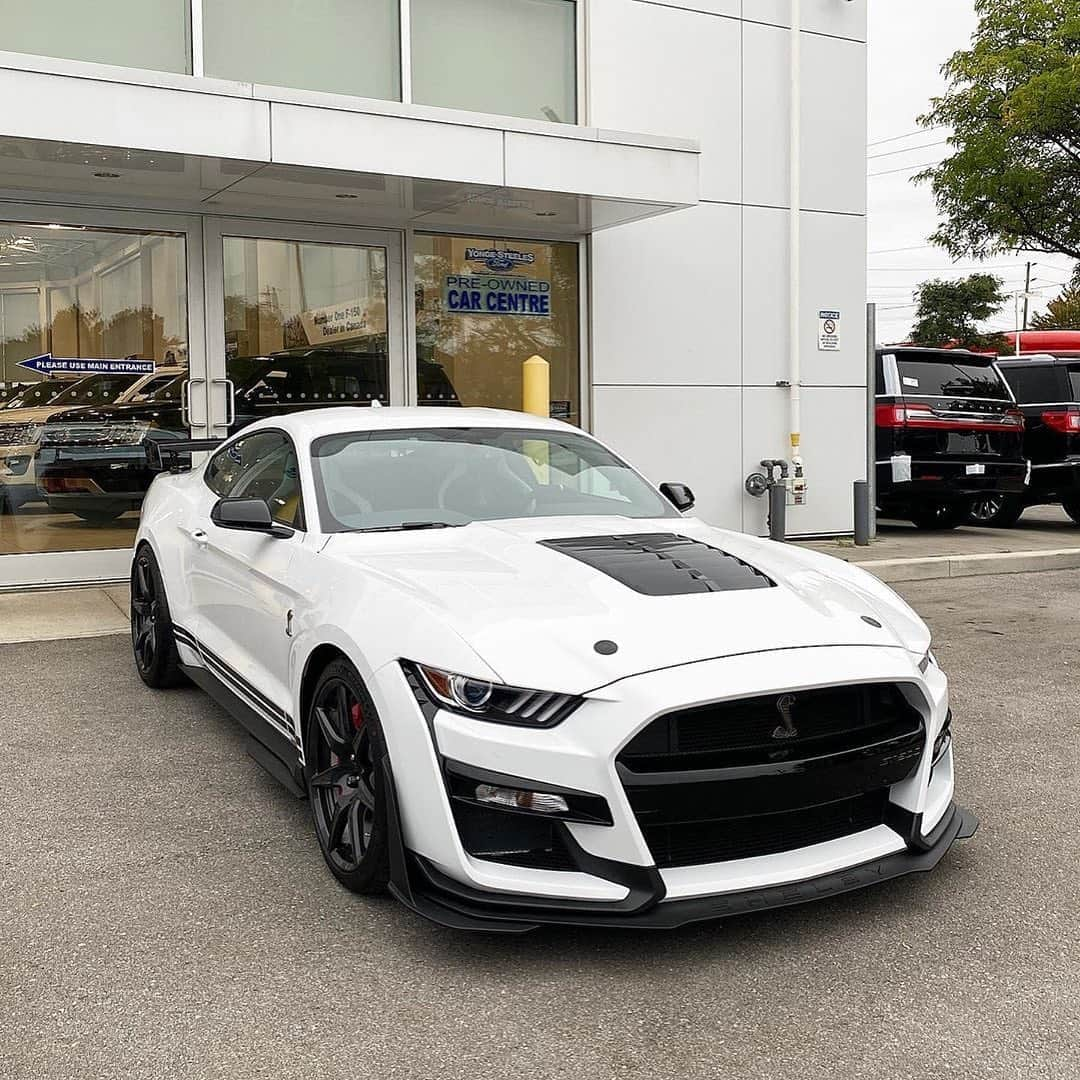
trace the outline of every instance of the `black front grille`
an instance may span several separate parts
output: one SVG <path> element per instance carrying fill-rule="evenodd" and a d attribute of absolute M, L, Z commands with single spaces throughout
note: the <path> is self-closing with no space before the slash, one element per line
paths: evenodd
<path fill-rule="evenodd" d="M 619 762 L 634 772 L 667 772 L 781 761 L 839 752 L 890 740 L 921 729 L 921 717 L 894 684 L 863 684 L 803 690 L 788 694 L 773 694 L 710 704 L 667 714 L 656 719 L 628 743 L 619 755 Z"/>
<path fill-rule="evenodd" d="M 836 839 L 881 824 L 884 819 L 887 791 L 876 791 L 818 806 L 738 818 L 688 821 L 643 826 L 643 833 L 657 866 L 662 869 L 681 866 L 696 865 L 778 853 Z"/>
<path fill-rule="evenodd" d="M 835 839 L 884 823 L 890 787 L 912 775 L 926 747 L 922 717 L 894 684 L 867 684 L 796 691 L 717 703 L 674 712 L 657 718 L 621 750 L 616 765 L 630 804 L 655 861 L 661 869 L 774 854 Z"/>

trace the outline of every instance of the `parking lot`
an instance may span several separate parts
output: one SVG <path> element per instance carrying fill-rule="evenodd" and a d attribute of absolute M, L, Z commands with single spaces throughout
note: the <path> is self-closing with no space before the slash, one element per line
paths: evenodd
<path fill-rule="evenodd" d="M 307 805 L 290 797 L 244 755 L 239 727 L 196 690 L 153 695 L 136 680 L 123 636 L 0 646 L 5 687 L 0 703 L 0 1077 L 9 1078 L 186 1077 L 696 1077 L 784 1078 L 1075 1077 L 1080 1075 L 1080 733 L 1075 571 L 925 581 L 900 587 L 934 627 L 937 656 L 952 678 L 961 799 L 983 819 L 977 837 L 955 847 L 936 872 L 811 905 L 668 933 L 544 930 L 520 939 L 468 936 L 430 926 L 389 900 L 351 897 L 325 872 L 310 829 Z"/>

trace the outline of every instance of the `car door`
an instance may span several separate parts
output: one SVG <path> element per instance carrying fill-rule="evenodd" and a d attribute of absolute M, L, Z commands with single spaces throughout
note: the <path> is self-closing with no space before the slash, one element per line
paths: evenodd
<path fill-rule="evenodd" d="M 294 445 L 284 432 L 263 430 L 234 439 L 211 459 L 205 470 L 206 492 L 196 521 L 191 522 L 189 541 L 194 547 L 191 560 L 191 594 L 204 658 L 214 674 L 261 712 L 269 722 L 291 738 L 288 668 L 292 611 L 297 597 L 289 582 L 289 568 L 304 537 L 304 518 Z M 211 511 L 218 498 L 261 498 L 269 505 L 273 519 L 296 530 L 292 538 L 276 538 L 265 534 L 220 527 L 211 520 Z"/>

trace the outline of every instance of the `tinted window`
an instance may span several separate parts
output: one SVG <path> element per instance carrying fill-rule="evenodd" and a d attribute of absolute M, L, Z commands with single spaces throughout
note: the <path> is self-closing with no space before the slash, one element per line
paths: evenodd
<path fill-rule="evenodd" d="M 267 502 L 274 520 L 298 528 L 303 526 L 296 454 L 290 439 L 279 432 L 257 432 L 235 440 L 211 459 L 206 468 L 204 479 L 213 492 L 221 497 L 260 498 Z"/>
<path fill-rule="evenodd" d="M 124 374 L 99 374 L 80 380 L 58 395 L 50 404 L 58 405 L 79 404 L 107 404 L 115 401 L 117 397 L 136 382 L 139 376 Z"/>
<path fill-rule="evenodd" d="M 1008 389 L 992 366 L 966 360 L 953 362 L 916 360 L 897 354 L 901 394 L 908 396 L 935 396 L 968 398 L 1009 399 Z"/>
<path fill-rule="evenodd" d="M 1077 366 L 1070 366 L 1068 369 L 1068 376 L 1070 392 L 1070 401 L 1080 401 L 1080 365 Z"/>
<path fill-rule="evenodd" d="M 36 407 L 51 403 L 56 396 L 66 388 L 72 385 L 71 380 L 53 379 L 43 379 L 24 388 L 7 402 L 4 407 L 13 409 L 25 407 Z"/>
<path fill-rule="evenodd" d="M 1041 364 L 1028 367 L 1009 367 L 1002 370 L 1019 403 L 1051 403 L 1061 401 L 1064 389 L 1059 369 L 1049 365 Z"/>

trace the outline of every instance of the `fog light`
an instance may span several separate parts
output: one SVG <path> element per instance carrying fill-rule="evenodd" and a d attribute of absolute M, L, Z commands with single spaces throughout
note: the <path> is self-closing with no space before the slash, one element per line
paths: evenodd
<path fill-rule="evenodd" d="M 478 784 L 475 790 L 476 801 L 481 803 L 553 814 L 564 814 L 570 812 L 566 799 L 558 795 L 496 786 L 488 784 Z"/>

